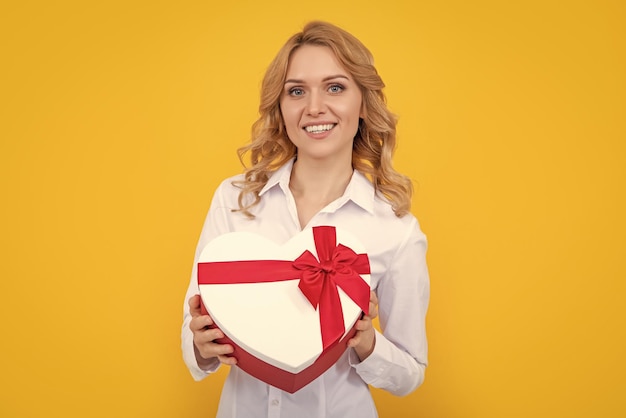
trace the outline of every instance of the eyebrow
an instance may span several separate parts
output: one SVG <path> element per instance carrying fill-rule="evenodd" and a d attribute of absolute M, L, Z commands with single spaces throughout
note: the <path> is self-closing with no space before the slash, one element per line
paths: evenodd
<path fill-rule="evenodd" d="M 342 74 L 337 74 L 335 75 L 331 75 L 323 78 L 321 82 L 324 82 L 335 79 L 342 78 L 348 80 L 350 79 L 346 76 Z M 304 80 L 296 79 L 287 79 L 284 84 L 290 84 L 288 83 L 297 84 L 305 84 Z"/>

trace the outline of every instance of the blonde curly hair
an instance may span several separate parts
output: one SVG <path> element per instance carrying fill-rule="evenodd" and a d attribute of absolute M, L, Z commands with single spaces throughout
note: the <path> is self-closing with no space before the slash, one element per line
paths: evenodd
<path fill-rule="evenodd" d="M 293 35 L 280 50 L 268 67 L 262 83 L 259 110 L 260 118 L 252 125 L 252 141 L 238 150 L 239 158 L 245 168 L 243 181 L 233 182 L 241 190 L 238 200 L 240 212 L 251 218 L 255 216 L 249 211 L 261 201 L 259 194 L 273 172 L 296 155 L 297 150 L 287 135 L 280 108 L 280 99 L 284 89 L 284 83 L 291 54 L 302 45 L 328 46 L 343 66 L 352 76 L 361 90 L 363 111 L 358 130 L 354 139 L 352 161 L 353 168 L 367 176 L 374 186 L 376 191 L 390 202 L 396 216 L 401 217 L 409 212 L 413 187 L 409 178 L 395 171 L 392 165 L 392 158 L 396 143 L 396 117 L 388 110 L 383 90 L 385 86 L 374 65 L 371 53 L 358 39 L 344 30 L 327 22 L 314 21 L 307 24 L 300 33 Z M 247 167 L 243 157 L 249 153 L 251 166 Z"/>

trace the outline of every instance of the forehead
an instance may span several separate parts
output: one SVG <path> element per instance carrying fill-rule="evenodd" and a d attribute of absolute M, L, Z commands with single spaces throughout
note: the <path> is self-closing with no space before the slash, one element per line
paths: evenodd
<path fill-rule="evenodd" d="M 303 45 L 295 50 L 290 57 L 286 77 L 288 79 L 311 80 L 321 79 L 330 75 L 339 75 L 350 76 L 349 72 L 341 64 L 331 49 L 325 46 L 307 45 Z"/>

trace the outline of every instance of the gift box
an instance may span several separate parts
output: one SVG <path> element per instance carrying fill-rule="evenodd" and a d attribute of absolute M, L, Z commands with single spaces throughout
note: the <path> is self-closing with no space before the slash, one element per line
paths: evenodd
<path fill-rule="evenodd" d="M 291 393 L 301 389 L 333 365 L 346 349 L 348 340 L 355 334 L 355 322 L 369 309 L 370 277 L 369 261 L 363 246 L 351 233 L 329 226 L 320 226 L 303 230 L 282 246 L 259 235 L 246 232 L 235 232 L 222 235 L 210 242 L 201 252 L 198 263 L 198 282 L 203 305 L 225 337 L 216 342 L 232 344 L 238 367 L 266 383 Z"/>

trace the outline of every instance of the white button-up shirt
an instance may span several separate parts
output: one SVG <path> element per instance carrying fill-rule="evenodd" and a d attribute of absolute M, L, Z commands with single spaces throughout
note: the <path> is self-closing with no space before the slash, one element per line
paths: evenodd
<path fill-rule="evenodd" d="M 425 320 L 429 298 L 429 279 L 426 261 L 426 239 L 414 215 L 408 214 L 400 218 L 396 217 L 387 201 L 376 194 L 370 180 L 355 170 L 352 178 L 342 197 L 332 202 L 313 217 L 307 226 L 329 225 L 348 231 L 360 240 L 367 250 L 371 271 L 371 287 L 377 294 L 379 301 L 379 318 L 382 334 L 377 331 L 374 352 L 361 363 L 352 348 L 348 349 L 339 360 L 324 373 L 305 387 L 292 394 L 273 387 L 249 375 L 236 366 L 231 368 L 222 392 L 218 413 L 219 418 L 250 418 L 263 417 L 280 418 L 335 417 L 339 418 L 354 417 L 364 418 L 377 417 L 377 412 L 367 384 L 386 390 L 397 395 L 407 395 L 422 383 L 427 362 L 427 347 Z M 293 161 L 275 171 L 261 192 L 261 203 L 252 209 L 256 217 L 252 220 L 230 209 L 238 208 L 237 198 L 240 190 L 232 185 L 233 180 L 242 180 L 242 175 L 227 179 L 216 190 L 197 246 L 190 283 L 185 299 L 182 332 L 183 357 L 194 378 L 199 381 L 217 370 L 220 365 L 216 358 L 210 370 L 203 370 L 198 366 L 193 347 L 193 335 L 189 328 L 191 318 L 187 300 L 199 292 L 197 281 L 197 263 L 200 252 L 209 241 L 224 233 L 240 231 L 254 232 L 273 240 L 280 246 L 301 231 L 294 199 L 289 188 L 289 182 Z M 272 326 L 261 322 L 259 326 Z"/>

